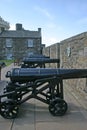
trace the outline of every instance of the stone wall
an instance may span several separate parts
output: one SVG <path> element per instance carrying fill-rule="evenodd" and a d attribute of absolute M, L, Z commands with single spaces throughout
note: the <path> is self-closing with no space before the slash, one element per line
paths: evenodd
<path fill-rule="evenodd" d="M 57 43 L 52 45 L 44 49 L 45 54 L 49 54 L 50 57 L 55 58 L 59 58 L 60 60 L 60 68 L 84 68 L 82 69 L 86 68 L 87 70 L 87 32 L 83 32 L 85 33 L 80 34 L 64 40 L 59 43 L 61 44 Z M 71 88 L 76 89 L 80 91 L 83 91 L 87 92 L 87 79 L 70 79 L 72 80 L 68 80 L 64 81 L 64 85 L 65 84 L 68 86 L 73 87 Z M 56 65 L 52 66 L 52 67 L 56 67 L 54 66 Z"/>
<path fill-rule="evenodd" d="M 87 32 L 80 34 L 65 40 L 60 42 L 60 57 L 61 61 L 60 63 L 60 67 L 65 68 L 87 68 Z M 71 79 L 73 80 L 68 80 L 66 81 L 67 85 L 68 85 L 74 89 L 76 88 L 77 89 L 80 91 L 87 91 L 87 79 Z"/>
<path fill-rule="evenodd" d="M 87 68 L 87 34 L 86 32 L 81 34 L 80 34 L 76 36 L 70 38 L 60 42 L 60 51 L 61 49 L 60 53 L 60 56 L 61 62 L 60 66 L 64 68 Z"/>
<path fill-rule="evenodd" d="M 13 54 L 15 59 L 19 59 L 17 58 L 22 59 L 24 57 L 28 57 L 29 55 L 28 56 L 29 53 L 40 54 L 41 52 L 40 47 L 41 49 L 41 44 L 39 43 L 37 39 L 33 39 L 33 47 L 28 47 L 27 43 L 28 39 L 26 38 L 18 38 L 20 39 L 16 38 L 14 39 L 13 40 L 13 51 L 14 49 Z M 20 43 L 21 43 L 21 44 L 20 45 Z"/>

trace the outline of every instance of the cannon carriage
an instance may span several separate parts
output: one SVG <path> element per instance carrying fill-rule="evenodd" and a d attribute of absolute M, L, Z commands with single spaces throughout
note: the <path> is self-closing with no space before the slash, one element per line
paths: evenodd
<path fill-rule="evenodd" d="M 5 118 L 14 118 L 18 115 L 19 107 L 21 104 L 28 100 L 32 98 L 34 98 L 41 101 L 42 102 L 48 104 L 49 111 L 52 115 L 57 116 L 63 116 L 66 112 L 68 108 L 68 106 L 65 100 L 64 101 L 63 85 L 63 81 L 64 79 L 81 78 L 86 78 L 87 76 L 87 69 L 61 69 L 43 68 L 13 68 L 12 70 L 7 72 L 6 77 L 9 78 L 10 78 L 10 83 L 9 81 L 4 91 L 5 92 L 1 95 L 0 96 L 0 114 Z"/>

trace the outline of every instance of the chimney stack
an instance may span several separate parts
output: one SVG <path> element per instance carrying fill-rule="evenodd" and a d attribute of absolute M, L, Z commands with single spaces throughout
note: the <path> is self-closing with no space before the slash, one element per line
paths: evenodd
<path fill-rule="evenodd" d="M 22 24 L 17 23 L 16 26 L 16 30 L 22 30 Z"/>

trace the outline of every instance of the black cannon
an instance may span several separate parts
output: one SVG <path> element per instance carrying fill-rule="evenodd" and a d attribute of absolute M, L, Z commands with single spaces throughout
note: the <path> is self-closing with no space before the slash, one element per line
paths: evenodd
<path fill-rule="evenodd" d="M 4 92 L 1 96 L 0 94 L 0 114 L 5 118 L 15 118 L 17 115 L 19 110 L 19 106 L 26 101 L 32 98 L 34 98 L 43 102 L 49 105 L 49 111 L 52 115 L 57 116 L 63 116 L 66 112 L 68 108 L 68 106 L 64 99 L 63 88 L 63 81 L 64 79 L 81 78 L 86 78 L 87 76 L 87 69 L 60 69 L 42 68 L 13 68 L 12 70 L 7 72 L 6 77 L 10 78 L 11 81 L 9 82 L 4 90 Z"/>
<path fill-rule="evenodd" d="M 47 62 L 48 63 L 57 63 L 58 66 L 60 61 L 59 59 L 51 59 L 50 57 L 42 55 L 31 55 L 28 57 L 23 58 L 21 68 L 34 68 L 38 67 L 41 68 L 45 68 Z"/>

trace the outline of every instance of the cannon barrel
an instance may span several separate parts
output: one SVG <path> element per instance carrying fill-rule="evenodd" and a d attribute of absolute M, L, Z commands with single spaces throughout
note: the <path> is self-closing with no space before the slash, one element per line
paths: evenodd
<path fill-rule="evenodd" d="M 80 78 L 86 78 L 87 76 L 87 69 L 64 69 L 60 68 L 60 69 L 44 68 L 13 68 L 12 70 L 7 72 L 6 77 L 8 77 L 12 80 L 10 81 L 19 82 L 25 82 L 34 81 L 38 79 L 49 78 L 49 77 L 53 77 L 55 76 L 63 79 L 67 79 Z"/>
<path fill-rule="evenodd" d="M 50 59 L 50 57 L 45 57 L 47 56 L 39 55 L 41 56 L 36 56 L 23 58 L 21 66 L 21 68 L 37 68 L 35 67 L 45 68 L 46 66 L 45 67 L 46 63 L 57 63 L 57 66 L 60 61 L 59 59 Z"/>
<path fill-rule="evenodd" d="M 25 63 L 59 63 L 59 59 L 55 59 L 45 58 L 27 58 L 22 61 Z"/>

